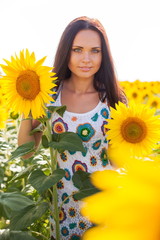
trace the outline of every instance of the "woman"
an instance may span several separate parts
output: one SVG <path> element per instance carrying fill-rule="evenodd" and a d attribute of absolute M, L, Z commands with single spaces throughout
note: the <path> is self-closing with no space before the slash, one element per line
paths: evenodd
<path fill-rule="evenodd" d="M 72 21 L 66 28 L 62 35 L 55 58 L 54 69 L 58 77 L 55 101 L 52 105 L 57 106 L 66 105 L 66 109 L 63 118 L 56 113 L 52 114 L 52 133 L 61 133 L 62 131 L 70 131 L 75 132 L 81 137 L 86 151 L 84 153 L 78 152 L 72 152 L 66 151 L 58 156 L 58 163 L 61 168 L 65 169 L 66 175 L 58 184 L 59 206 L 65 198 L 73 193 L 77 190 L 72 183 L 72 176 L 74 172 L 80 169 L 87 172 L 93 172 L 97 170 L 110 169 L 112 167 L 109 161 L 106 157 L 106 151 L 108 144 L 105 135 L 104 125 L 107 124 L 107 118 L 109 118 L 109 106 L 115 107 L 115 103 L 119 101 L 126 102 L 125 98 L 118 84 L 116 77 L 112 58 L 109 47 L 107 36 L 103 27 L 99 21 L 95 19 L 91 19 L 87 17 L 80 17 Z M 60 223 L 61 227 L 61 239 L 79 239 L 82 235 L 92 224 L 85 218 L 80 215 L 80 202 L 72 197 L 65 202 L 62 208 Z M 38 125 L 37 121 L 26 120 L 21 123 L 19 134 L 19 145 L 34 140 L 37 147 L 40 142 L 42 133 L 36 133 L 32 136 L 29 136 L 29 131 Z M 54 223 L 51 219 L 52 229 L 52 240 L 55 236 L 54 231 Z"/>

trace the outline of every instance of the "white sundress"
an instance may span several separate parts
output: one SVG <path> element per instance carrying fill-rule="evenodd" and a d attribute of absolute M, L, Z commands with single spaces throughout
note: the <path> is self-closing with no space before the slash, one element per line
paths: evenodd
<path fill-rule="evenodd" d="M 90 173 L 94 172 L 98 170 L 111 169 L 112 167 L 110 163 L 106 157 L 106 150 L 108 146 L 108 143 L 105 136 L 105 132 L 104 125 L 107 124 L 107 120 L 110 116 L 109 108 L 106 102 L 104 104 L 100 101 L 96 107 L 92 110 L 86 113 L 74 113 L 66 111 L 62 117 L 57 113 L 52 114 L 51 120 L 52 124 L 52 133 L 61 133 L 65 131 L 69 131 L 77 133 L 83 141 L 84 147 L 86 151 L 82 153 L 83 152 L 77 151 L 78 152 L 65 151 L 58 155 L 58 164 L 60 168 L 64 169 L 66 173 L 64 177 L 57 183 L 59 207 L 63 201 L 70 195 L 78 190 L 73 184 L 72 179 L 73 174 L 78 170 L 86 171 Z M 81 201 L 78 201 L 72 197 L 67 199 L 63 205 L 60 212 L 60 228 L 61 240 L 79 240 L 83 234 L 92 224 L 84 217 L 80 213 L 80 207 Z M 61 106 L 61 92 L 59 92 L 57 99 L 50 104 L 53 106 Z M 55 236 L 54 220 L 51 217 L 51 240 L 56 239 Z"/>

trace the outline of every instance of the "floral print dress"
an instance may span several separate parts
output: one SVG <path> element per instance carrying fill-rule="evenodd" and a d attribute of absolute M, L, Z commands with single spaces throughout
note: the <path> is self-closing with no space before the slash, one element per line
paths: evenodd
<path fill-rule="evenodd" d="M 80 213 L 80 209 L 81 201 L 77 201 L 74 197 L 66 198 L 70 195 L 78 190 L 73 184 L 72 179 L 73 174 L 78 170 L 80 170 L 91 173 L 98 170 L 111 169 L 112 167 L 110 163 L 106 157 L 106 151 L 108 144 L 105 136 L 105 132 L 104 125 L 107 124 L 107 120 L 110 116 L 109 109 L 106 102 L 104 104 L 100 101 L 96 107 L 92 110 L 86 113 L 81 113 L 81 114 L 65 111 L 63 118 L 57 113 L 54 113 L 51 118 L 52 124 L 52 133 L 61 133 L 67 131 L 76 132 L 83 141 L 85 152 L 76 151 L 78 152 L 65 151 L 58 155 L 58 164 L 60 168 L 64 169 L 66 173 L 64 177 L 58 182 L 57 186 L 58 190 L 59 206 L 67 198 L 62 207 L 60 213 L 60 228 L 61 240 L 79 240 L 83 234 L 92 224 L 84 217 Z M 55 238 L 55 234 L 54 221 L 51 217 L 51 240 Z M 61 92 L 60 92 L 55 102 L 52 103 L 53 106 L 61 106 Z"/>

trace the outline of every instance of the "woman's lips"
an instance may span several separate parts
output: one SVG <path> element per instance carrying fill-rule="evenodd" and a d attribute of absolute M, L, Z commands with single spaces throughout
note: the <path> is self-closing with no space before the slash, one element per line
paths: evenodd
<path fill-rule="evenodd" d="M 87 67 L 86 66 L 82 67 L 78 67 L 83 71 L 86 71 L 84 72 L 90 71 L 91 67 Z"/>

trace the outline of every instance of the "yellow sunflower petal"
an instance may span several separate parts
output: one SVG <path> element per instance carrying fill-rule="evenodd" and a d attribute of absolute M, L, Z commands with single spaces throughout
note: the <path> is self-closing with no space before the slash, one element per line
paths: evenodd
<path fill-rule="evenodd" d="M 131 150 L 134 155 L 145 155 L 151 152 L 153 148 L 160 138 L 160 121 L 159 116 L 154 116 L 154 110 L 146 107 L 145 104 L 141 104 L 137 105 L 133 104 L 128 107 L 123 103 L 119 103 L 116 107 L 116 109 L 111 109 L 111 119 L 108 120 L 107 129 L 109 129 L 106 134 L 108 139 L 110 140 L 110 144 L 115 148 L 120 147 L 122 152 L 130 151 Z"/>
<path fill-rule="evenodd" d="M 6 75 L 2 77 L 2 82 L 4 82 L 4 86 L 5 94 L 7 101 L 7 105 L 10 109 L 15 111 L 15 114 L 19 112 L 24 114 L 27 118 L 31 111 L 34 118 L 37 118 L 46 114 L 44 110 L 46 104 L 53 100 L 50 95 L 54 91 L 51 91 L 55 86 L 54 80 L 57 78 L 50 77 L 54 75 L 54 74 L 50 72 L 53 68 L 45 66 L 41 66 L 45 60 L 47 58 L 45 57 L 36 62 L 35 52 L 30 53 L 28 49 L 20 51 L 19 58 L 16 54 L 15 57 L 11 56 L 11 61 L 5 60 L 6 65 L 1 65 L 2 68 Z"/>

